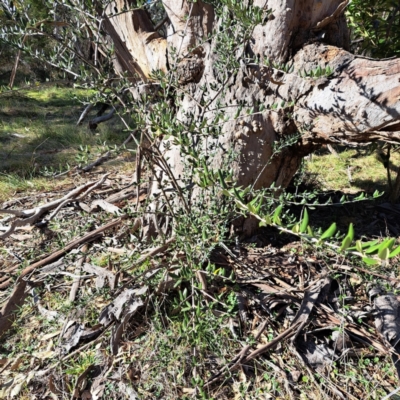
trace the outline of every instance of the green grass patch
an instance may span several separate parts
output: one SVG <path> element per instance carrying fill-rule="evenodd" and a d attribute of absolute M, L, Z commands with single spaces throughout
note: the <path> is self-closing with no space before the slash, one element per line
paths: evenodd
<path fill-rule="evenodd" d="M 97 158 L 108 150 L 109 146 L 120 145 L 126 137 L 123 124 L 116 117 L 106 123 L 100 124 L 94 132 L 88 129 L 86 120 L 82 126 L 75 126 L 84 107 L 92 98 L 93 92 L 88 90 L 51 86 L 38 86 L 37 88 L 0 93 L 0 201 L 7 200 L 16 193 L 34 189 L 41 190 L 59 185 L 59 181 L 55 182 L 46 178 L 56 173 L 68 170 L 69 166 L 83 165 Z M 94 109 L 87 120 L 92 119 L 97 111 Z"/>
<path fill-rule="evenodd" d="M 324 189 L 335 190 L 341 190 L 347 192 L 353 192 L 364 191 L 372 194 L 375 190 L 384 191 L 388 190 L 387 172 L 382 163 L 378 160 L 376 150 L 364 155 L 353 149 L 346 149 L 339 152 L 338 156 L 328 153 L 319 153 L 313 154 L 311 160 L 306 161 L 306 171 L 311 174 L 316 176 L 320 184 Z M 392 152 L 390 166 L 393 183 L 395 181 L 397 168 L 400 164 L 400 154 L 397 152 Z"/>

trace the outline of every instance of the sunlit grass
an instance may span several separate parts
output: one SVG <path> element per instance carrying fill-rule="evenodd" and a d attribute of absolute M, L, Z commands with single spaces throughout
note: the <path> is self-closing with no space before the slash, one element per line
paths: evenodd
<path fill-rule="evenodd" d="M 117 117 L 106 123 L 100 124 L 95 132 L 88 129 L 87 121 L 81 126 L 75 126 L 84 107 L 93 95 L 93 91 L 53 86 L 46 86 L 27 90 L 20 90 L 0 94 L 0 201 L 7 200 L 16 193 L 20 193 L 31 190 L 44 190 L 56 187 L 60 184 L 59 180 L 48 179 L 49 175 L 63 172 L 76 165 L 83 165 L 95 159 L 108 150 L 109 146 L 120 145 L 126 137 L 124 127 Z M 95 109 L 89 118 L 94 118 Z"/>
<path fill-rule="evenodd" d="M 313 154 L 311 160 L 306 161 L 306 170 L 310 173 L 317 176 L 318 181 L 325 189 L 336 190 L 341 190 L 349 192 L 357 192 L 361 190 L 372 194 L 375 190 L 384 191 L 388 191 L 387 172 L 383 165 L 378 159 L 376 155 L 376 151 L 372 151 L 371 154 L 362 155 L 353 149 L 347 149 L 338 152 L 338 156 L 329 153 Z M 392 182 L 396 177 L 397 167 L 400 166 L 400 154 L 397 152 L 392 152 L 391 159 L 391 170 Z"/>

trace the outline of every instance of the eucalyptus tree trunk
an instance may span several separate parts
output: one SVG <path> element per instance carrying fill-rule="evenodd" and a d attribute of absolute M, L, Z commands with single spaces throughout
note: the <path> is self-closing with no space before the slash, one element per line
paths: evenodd
<path fill-rule="evenodd" d="M 349 33 L 344 12 L 349 0 L 254 0 L 253 4 L 266 12 L 265 20 L 253 28 L 243 43 L 238 43 L 234 54 L 239 66 L 236 71 L 229 72 L 223 81 L 215 66 L 220 56 L 217 50 L 219 37 L 218 32 L 226 31 L 212 5 L 199 0 L 192 2 L 185 0 L 162 0 L 167 17 L 165 37 L 159 35 L 145 10 L 124 11 L 130 1 L 117 0 L 104 11 L 107 16 L 103 25 L 114 42 L 117 70 L 129 75 L 132 82 L 153 83 L 152 71 L 172 72 L 179 77 L 175 94 L 180 96 L 180 104 L 175 109 L 177 119 L 183 121 L 189 117 L 213 121 L 221 104 L 225 106 L 221 135 L 207 140 L 216 144 L 208 163 L 216 168 L 220 166 L 229 150 L 234 150 L 238 156 L 232 162 L 234 178 L 239 186 L 268 187 L 274 182 L 276 186 L 287 186 L 298 168 L 303 157 L 320 145 L 326 143 L 351 144 L 367 143 L 378 139 L 396 142 L 400 139 L 400 59 L 374 60 L 349 54 Z M 176 178 L 183 174 L 183 163 L 179 145 L 160 143 Z M 274 152 L 274 144 L 300 132 L 299 139 L 278 153 Z M 327 71 L 328 66 L 332 74 L 312 73 L 318 69 Z M 246 107 L 253 108 L 249 115 L 244 112 Z M 283 103 L 287 104 L 283 108 L 272 106 Z M 238 116 L 240 105 L 245 106 Z"/>

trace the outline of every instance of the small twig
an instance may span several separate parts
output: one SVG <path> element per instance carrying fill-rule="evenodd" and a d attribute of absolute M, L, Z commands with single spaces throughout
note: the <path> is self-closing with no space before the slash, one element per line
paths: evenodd
<path fill-rule="evenodd" d="M 0 235 L 0 239 L 4 239 L 10 236 L 15 231 L 16 227 L 22 226 L 35 223 L 39 219 L 42 214 L 55 208 L 54 217 L 61 207 L 69 202 L 77 199 L 81 199 L 104 182 L 106 176 L 105 174 L 98 182 L 90 182 L 76 188 L 60 199 L 47 203 L 32 209 L 24 210 L 16 210 L 0 209 L 0 213 L 11 214 L 23 218 L 12 221 L 10 226 L 6 232 Z M 82 191 L 85 194 L 81 195 Z"/>
<path fill-rule="evenodd" d="M 58 206 L 54 212 L 48 217 L 47 221 L 51 221 L 57 214 L 61 209 L 62 207 L 72 201 L 79 201 L 86 197 L 88 194 L 103 184 L 108 174 L 105 174 L 99 181 L 90 187 L 81 195 L 75 199 L 68 199 L 66 200 Z"/>
<path fill-rule="evenodd" d="M 33 271 L 38 268 L 55 261 L 74 248 L 81 244 L 86 243 L 90 241 L 95 239 L 101 233 L 107 230 L 115 227 L 120 225 L 127 216 L 125 215 L 119 218 L 112 221 L 105 225 L 90 232 L 82 237 L 72 241 L 68 244 L 62 249 L 55 252 L 49 255 L 41 260 L 34 263 L 24 269 L 19 276 L 17 281 L 19 281 L 25 276 Z"/>
<path fill-rule="evenodd" d="M 174 243 L 176 239 L 175 237 L 172 237 L 166 241 L 161 245 L 148 251 L 144 254 L 137 260 L 131 265 L 121 270 L 123 271 L 127 271 L 132 269 L 141 264 L 149 258 L 150 258 L 164 251 L 168 248 L 170 244 Z"/>
<path fill-rule="evenodd" d="M 82 124 L 83 120 L 85 119 L 87 115 L 93 107 L 93 103 L 91 103 L 87 105 L 81 115 L 76 125 L 78 126 Z"/>
<path fill-rule="evenodd" d="M 103 155 L 101 155 L 98 159 L 82 168 L 78 168 L 79 171 L 87 172 L 94 168 L 95 167 L 100 165 L 107 161 L 110 157 L 111 154 L 110 151 L 108 151 Z"/>
<path fill-rule="evenodd" d="M 251 345 L 245 346 L 239 354 L 235 358 L 231 363 L 231 367 L 225 367 L 212 377 L 208 381 L 204 386 L 206 387 L 219 380 L 223 375 L 224 371 L 232 371 L 238 368 L 241 363 L 246 363 L 277 345 L 281 341 L 293 335 L 298 328 L 299 324 L 295 324 L 283 332 L 275 338 L 265 345 L 253 351 L 250 355 L 246 357 L 247 352 L 251 349 Z M 267 321 L 264 322 L 259 329 L 255 337 L 255 340 L 258 340 L 267 325 Z"/>
<path fill-rule="evenodd" d="M 82 247 L 82 251 L 83 255 L 77 261 L 76 267 L 74 271 L 75 275 L 79 275 L 81 271 L 83 263 L 85 262 L 86 258 L 86 254 L 88 249 L 88 245 L 86 244 Z M 75 300 L 77 292 L 79 288 L 80 282 L 81 277 L 77 277 L 79 278 L 74 279 L 71 289 L 69 297 L 69 299 L 72 303 Z"/>
<path fill-rule="evenodd" d="M 399 392 L 400 392 L 400 387 L 396 389 L 380 400 L 388 400 L 393 396 Z"/>

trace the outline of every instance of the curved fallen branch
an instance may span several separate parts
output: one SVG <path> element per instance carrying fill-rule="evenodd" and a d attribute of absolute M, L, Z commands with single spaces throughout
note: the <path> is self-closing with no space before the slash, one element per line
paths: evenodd
<path fill-rule="evenodd" d="M 100 234 L 106 230 L 119 226 L 122 222 L 122 221 L 128 217 L 126 215 L 112 221 L 107 224 L 96 229 L 90 232 L 82 237 L 72 241 L 63 248 L 34 263 L 23 269 L 17 281 L 19 281 L 25 276 L 36 269 L 50 263 L 55 261 L 61 257 L 66 253 L 81 244 L 86 243 L 96 238 Z M 140 223 L 136 220 L 133 230 L 139 229 Z"/>
<path fill-rule="evenodd" d="M 55 209 L 55 211 L 51 214 L 47 220 L 43 220 L 42 222 L 47 222 L 54 218 L 61 209 L 64 206 L 68 204 L 72 201 L 79 201 L 86 197 L 89 193 L 103 184 L 108 174 L 105 174 L 98 182 L 90 182 L 76 188 L 60 199 L 48 203 L 28 210 L 14 210 L 0 209 L 0 213 L 6 214 L 10 214 L 16 217 L 21 217 L 12 221 L 6 232 L 0 235 L 0 239 L 4 239 L 10 236 L 15 230 L 18 227 L 26 225 L 31 225 L 37 223 L 40 217 L 49 211 Z M 10 220 L 6 220 L 5 222 L 10 222 Z"/>

